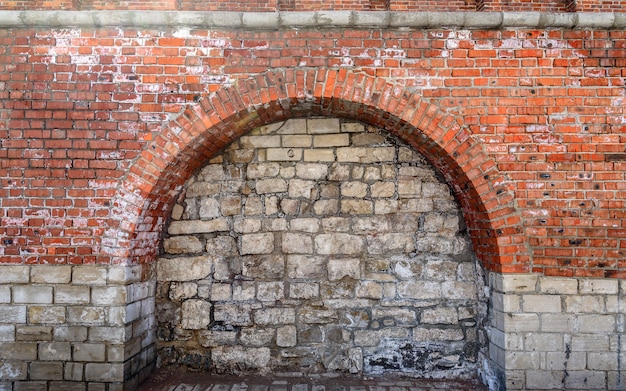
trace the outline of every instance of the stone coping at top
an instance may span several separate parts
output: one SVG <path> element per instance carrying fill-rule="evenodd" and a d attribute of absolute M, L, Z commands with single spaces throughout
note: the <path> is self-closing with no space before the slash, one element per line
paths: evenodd
<path fill-rule="evenodd" d="M 272 30 L 292 28 L 436 28 L 449 27 L 475 29 L 526 28 L 603 29 L 626 29 L 626 13 L 600 12 L 562 13 L 534 12 L 400 12 L 378 11 L 318 11 L 296 12 L 253 12 L 145 11 L 112 10 L 114 11 L 0 11 L 0 28 L 26 28 L 30 27 L 77 28 L 118 27 L 143 28 L 188 28 L 257 29 Z"/>

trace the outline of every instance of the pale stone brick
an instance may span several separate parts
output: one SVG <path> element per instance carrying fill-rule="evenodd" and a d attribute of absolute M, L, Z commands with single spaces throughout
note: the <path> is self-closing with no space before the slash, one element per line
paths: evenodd
<path fill-rule="evenodd" d="M 559 332 L 572 333 L 575 331 L 576 323 L 576 319 L 575 315 L 571 314 L 541 314 L 541 331 L 546 332 Z"/>
<path fill-rule="evenodd" d="M 83 377 L 84 368 L 84 364 L 78 363 L 69 362 L 65 364 L 64 379 L 70 381 L 78 382 L 82 381 Z M 74 387 L 77 386 L 75 382 Z"/>
<path fill-rule="evenodd" d="M 398 208 L 398 201 L 396 200 L 376 200 L 375 203 L 374 209 L 376 214 L 387 214 L 397 212 Z"/>
<path fill-rule="evenodd" d="M 41 304 L 49 304 L 53 302 L 53 290 L 51 286 L 37 286 L 39 285 L 22 286 L 18 285 L 13 287 L 13 301 L 16 303 Z"/>
<path fill-rule="evenodd" d="M 229 229 L 228 221 L 224 217 L 206 221 L 197 220 L 175 221 L 171 222 L 168 228 L 168 233 L 171 235 L 184 235 L 195 234 L 210 233 L 224 231 L 228 231 Z"/>
<path fill-rule="evenodd" d="M 231 163 L 246 163 L 250 162 L 254 159 L 254 155 L 255 149 L 239 149 L 237 150 L 227 151 L 225 156 L 228 156 L 228 161 Z"/>
<path fill-rule="evenodd" d="M 0 323 L 7 323 L 11 324 L 16 323 L 26 323 L 26 319 L 27 307 L 23 305 L 0 305 Z"/>
<path fill-rule="evenodd" d="M 528 370 L 526 374 L 526 387 L 531 390 L 548 389 L 562 389 L 563 385 L 562 381 L 563 379 L 563 372 L 559 371 L 531 370 Z"/>
<path fill-rule="evenodd" d="M 28 367 L 26 362 L 8 362 L 4 361 L 0 363 L 0 379 L 15 380 L 26 380 L 28 375 Z M 6 390 L 11 391 L 12 384 L 8 383 Z"/>
<path fill-rule="evenodd" d="M 296 279 L 321 278 L 326 276 L 326 267 L 324 258 L 315 256 L 297 255 L 289 255 L 287 258 L 287 274 L 289 278 Z"/>
<path fill-rule="evenodd" d="M 371 196 L 375 198 L 385 198 L 392 197 L 395 193 L 395 182 L 378 182 L 371 185 Z"/>
<path fill-rule="evenodd" d="M 38 350 L 38 343 L 34 342 L 17 342 L 13 343 L 4 343 L 0 345 L 0 354 L 3 358 L 3 360 L 12 361 L 32 361 L 37 360 Z M 45 345 L 45 343 L 41 343 L 41 345 Z"/>
<path fill-rule="evenodd" d="M 11 290 L 10 286 L 6 285 L 2 286 L 0 286 L 0 303 L 10 303 L 11 301 Z"/>
<path fill-rule="evenodd" d="M 454 341 L 462 341 L 464 337 L 462 330 L 458 329 L 417 328 L 413 328 L 413 340 L 417 342 L 431 341 L 435 342 Z"/>
<path fill-rule="evenodd" d="M 358 298 L 381 299 L 383 296 L 383 289 L 381 284 L 377 282 L 373 281 L 361 281 L 357 287 L 356 291 L 356 295 Z"/>
<path fill-rule="evenodd" d="M 581 294 L 609 294 L 613 295 L 618 293 L 619 281 L 616 279 L 581 279 L 579 282 L 579 290 Z"/>
<path fill-rule="evenodd" d="M 360 134 L 356 134 L 352 135 L 351 139 L 352 145 L 357 146 L 380 146 L 385 145 L 385 138 L 383 135 L 372 133 L 362 133 Z"/>
<path fill-rule="evenodd" d="M 339 209 L 339 200 L 319 200 L 314 203 L 313 209 L 315 214 L 319 216 L 333 215 L 338 213 Z"/>
<path fill-rule="evenodd" d="M 583 370 L 577 371 L 567 371 L 568 376 L 564 380 L 564 389 L 571 390 L 579 389 L 577 390 L 607 389 L 606 376 L 604 372 L 596 371 L 587 371 Z"/>
<path fill-rule="evenodd" d="M 88 304 L 90 301 L 90 288 L 87 286 L 63 285 L 55 287 L 54 292 L 54 302 L 57 304 Z"/>
<path fill-rule="evenodd" d="M 259 325 L 272 325 L 291 324 L 295 323 L 295 310 L 292 308 L 265 308 L 254 311 L 254 317 L 255 323 Z"/>
<path fill-rule="evenodd" d="M 252 234 L 242 235 L 240 239 L 240 255 L 255 254 L 268 254 L 274 252 L 274 235 L 271 233 L 261 233 L 259 234 Z"/>
<path fill-rule="evenodd" d="M 257 285 L 257 299 L 261 301 L 275 301 L 284 299 L 284 286 L 283 282 L 259 282 Z"/>
<path fill-rule="evenodd" d="M 522 295 L 523 309 L 526 312 L 549 313 L 561 313 L 561 297 L 554 295 Z"/>
<path fill-rule="evenodd" d="M 186 191 L 186 197 L 201 197 L 212 196 L 220 193 L 220 183 L 202 182 L 197 182 L 190 184 Z M 179 212 L 182 216 L 182 210 L 179 210 L 178 214 Z M 179 209 L 183 207 L 179 205 Z"/>
<path fill-rule="evenodd" d="M 561 333 L 544 333 L 535 332 L 531 333 L 526 333 L 524 337 L 524 346 L 526 351 L 540 351 L 550 352 L 563 351 L 564 347 L 563 338 Z"/>
<path fill-rule="evenodd" d="M 259 219 L 248 218 L 246 219 L 236 219 L 233 224 L 233 230 L 237 233 L 253 233 L 261 231 L 262 227 L 262 221 Z"/>
<path fill-rule="evenodd" d="M 126 291 L 126 287 L 120 286 L 110 286 L 106 287 L 96 287 L 92 288 L 92 304 L 97 305 L 103 305 L 107 306 L 112 305 L 118 305 L 125 304 L 127 299 Z"/>
<path fill-rule="evenodd" d="M 84 324 L 87 325 L 97 325 L 106 323 L 105 308 L 103 307 L 86 307 L 68 307 L 67 319 L 69 323 L 80 325 Z"/>
<path fill-rule="evenodd" d="M 214 308 L 214 320 L 218 322 L 223 322 L 227 324 L 231 324 L 237 326 L 248 326 L 252 325 L 251 310 L 251 304 L 239 303 L 237 304 L 216 304 Z"/>
<path fill-rule="evenodd" d="M 318 232 L 320 227 L 320 220 L 316 218 L 298 218 L 296 219 L 292 219 L 289 223 L 289 227 L 291 231 L 295 231 L 313 233 Z"/>
<path fill-rule="evenodd" d="M 199 200 L 199 208 L 198 213 L 201 220 L 208 220 L 216 218 L 220 216 L 220 202 L 213 198 L 208 198 L 206 197 Z"/>
<path fill-rule="evenodd" d="M 218 371 L 232 370 L 234 368 L 258 369 L 267 368 L 270 358 L 270 349 L 266 347 L 252 348 L 245 348 L 237 346 L 222 346 L 212 349 L 211 354 L 212 363 Z"/>
<path fill-rule="evenodd" d="M 316 194 L 316 182 L 308 180 L 296 179 L 291 179 L 288 184 L 288 191 L 289 197 L 294 198 L 302 198 L 311 199 L 315 198 Z"/>
<path fill-rule="evenodd" d="M 75 361 L 92 362 L 104 362 L 106 357 L 105 356 L 106 347 L 104 344 L 84 343 L 75 343 L 73 346 L 73 355 Z"/>
<path fill-rule="evenodd" d="M 321 180 L 326 178 L 328 174 L 328 164 L 306 163 L 297 163 L 295 167 L 295 175 L 300 178 L 304 179 L 315 180 Z"/>
<path fill-rule="evenodd" d="M 211 303 L 203 300 L 197 300 L 191 299 L 183 302 L 181 309 L 181 326 L 185 329 L 204 329 L 210 324 L 211 320 L 210 313 L 211 315 Z"/>
<path fill-rule="evenodd" d="M 249 216 L 257 216 L 263 214 L 263 200 L 259 197 L 253 197 L 251 196 L 246 199 L 244 210 L 244 215 Z M 238 214 L 240 207 L 240 200 L 238 199 L 237 205 L 234 209 L 230 215 L 234 215 Z"/>
<path fill-rule="evenodd" d="M 291 347 L 296 346 L 297 342 L 297 331 L 295 326 L 288 325 L 288 326 L 279 327 L 276 332 L 276 344 L 280 347 Z"/>
<path fill-rule="evenodd" d="M 255 189 L 257 194 L 276 193 L 287 192 L 287 183 L 284 179 L 278 178 L 271 178 L 269 179 L 265 179 L 257 180 Z"/>
<path fill-rule="evenodd" d="M 366 127 L 362 124 L 357 122 L 346 122 L 341 124 L 341 130 L 342 132 L 351 133 L 355 133 L 364 132 L 365 128 Z"/>
<path fill-rule="evenodd" d="M 350 145 L 350 139 L 348 134 L 336 133 L 338 134 L 333 134 L 317 135 L 313 137 L 313 144 L 314 148 L 337 147 L 344 147 Z"/>
<path fill-rule="evenodd" d="M 539 369 L 542 365 L 543 358 L 541 353 L 537 352 L 527 352 L 525 351 L 521 352 L 513 351 L 511 352 L 505 352 L 505 362 L 508 367 L 517 369 L 522 370 L 534 370 Z"/>
<path fill-rule="evenodd" d="M 332 149 L 304 149 L 304 156 L 303 160 L 306 162 L 334 162 L 336 158 L 335 157 L 335 151 Z"/>
<path fill-rule="evenodd" d="M 0 342 L 11 342 L 15 341 L 15 326 L 13 325 L 4 325 L 0 324 Z M 2 308 L 0 308 L 0 313 L 3 313 L 1 312 Z"/>
<path fill-rule="evenodd" d="M 398 194 L 400 198 L 406 198 L 419 197 L 421 194 L 422 182 L 417 179 L 401 179 L 397 181 Z"/>
<path fill-rule="evenodd" d="M 591 370 L 606 371 L 614 371 L 622 368 L 618 368 L 618 353 L 614 352 L 587 352 L 587 368 Z"/>
<path fill-rule="evenodd" d="M 263 279 L 278 279 L 284 277 L 285 265 L 285 260 L 283 256 L 278 254 L 273 255 L 267 255 L 249 256 L 243 257 L 242 275 L 244 276 Z"/>
<path fill-rule="evenodd" d="M 365 148 L 366 147 L 342 147 L 337 149 L 337 161 L 340 162 L 368 163 L 387 162 L 392 162 L 395 157 L 395 148 L 391 147 Z"/>
<path fill-rule="evenodd" d="M 432 281 L 403 281 L 398 284 L 398 293 L 401 298 L 412 299 L 419 299 L 423 300 L 432 299 L 436 299 L 440 297 L 442 292 L 440 283 Z"/>
<path fill-rule="evenodd" d="M 312 118 L 307 120 L 307 129 L 309 134 L 321 134 L 334 133 L 340 131 L 340 124 L 338 118 Z"/>
<path fill-rule="evenodd" d="M 29 365 L 29 369 L 30 379 L 35 380 L 63 380 L 63 362 L 31 362 Z"/>
<path fill-rule="evenodd" d="M 315 249 L 318 254 L 325 254 L 329 255 L 336 254 L 352 255 L 361 253 L 363 251 L 364 241 L 362 237 L 357 235 L 352 235 L 344 233 L 337 233 L 333 234 L 323 234 L 315 237 Z"/>
<path fill-rule="evenodd" d="M 300 206 L 300 202 L 299 200 L 291 199 L 282 199 L 280 203 L 280 210 L 284 213 L 288 215 L 295 215 L 299 213 Z"/>
<path fill-rule="evenodd" d="M 217 256 L 230 255 L 237 251 L 237 245 L 236 240 L 232 237 L 224 235 L 221 235 L 214 238 L 207 239 L 206 251 Z"/>
<path fill-rule="evenodd" d="M 157 277 L 159 281 L 190 281 L 205 278 L 211 271 L 214 261 L 210 256 L 200 256 L 196 257 L 190 257 L 169 259 L 161 258 L 157 262 Z"/>
<path fill-rule="evenodd" d="M 508 314 L 505 318 L 504 327 L 503 331 L 507 332 L 539 331 L 540 327 L 539 316 L 536 314 L 518 313 L 520 314 Z"/>
<path fill-rule="evenodd" d="M 540 292 L 547 294 L 573 295 L 578 293 L 578 280 L 570 278 L 550 277 L 539 277 L 539 286 Z"/>
<path fill-rule="evenodd" d="M 123 382 L 124 378 L 124 364 L 110 363 L 87 363 L 85 366 L 85 380 L 89 381 L 98 382 Z"/>
<path fill-rule="evenodd" d="M 40 343 L 38 347 L 38 354 L 39 360 L 48 361 L 69 361 L 72 359 L 71 348 L 71 344 L 66 342 L 52 342 L 50 343 Z"/>
<path fill-rule="evenodd" d="M 365 234 L 370 233 L 386 233 L 392 231 L 392 224 L 390 220 L 379 216 L 374 216 L 372 217 L 352 217 L 352 228 L 355 233 Z"/>
<path fill-rule="evenodd" d="M 164 249 L 166 253 L 173 254 L 177 254 L 198 253 L 203 251 L 204 247 L 198 238 L 194 236 L 175 236 L 173 237 L 164 239 Z"/>
<path fill-rule="evenodd" d="M 368 235 L 366 239 L 367 241 L 367 250 L 369 254 L 387 254 L 387 253 L 400 251 L 404 253 L 409 253 L 415 251 L 415 243 L 414 236 L 409 234 L 395 233 L 387 233 L 389 234 L 375 235 Z"/>
<path fill-rule="evenodd" d="M 368 185 L 362 182 L 351 181 L 349 182 L 343 182 L 341 185 L 341 195 L 345 197 L 351 197 L 362 198 L 367 195 Z"/>
<path fill-rule="evenodd" d="M 301 147 L 306 148 L 311 147 L 313 137 L 309 135 L 282 135 L 282 147 Z"/>
<path fill-rule="evenodd" d="M 286 231 L 287 229 L 287 220 L 283 218 L 276 218 L 274 219 L 264 219 L 263 222 L 263 229 L 267 230 L 268 231 L 273 231 L 277 232 L 282 231 Z"/>
<path fill-rule="evenodd" d="M 293 299 L 310 299 L 314 298 L 319 297 L 319 283 L 299 282 L 294 282 L 289 284 L 289 297 Z"/>
<path fill-rule="evenodd" d="M 43 323 L 50 324 L 59 324 L 65 322 L 65 307 L 55 306 L 30 306 L 28 310 L 29 322 L 33 324 L 39 324 Z"/>
<path fill-rule="evenodd" d="M 323 229 L 327 232 L 345 232 L 349 231 L 350 227 L 350 219 L 341 217 L 330 217 L 322 219 L 322 225 Z"/>
<path fill-rule="evenodd" d="M 373 202 L 368 200 L 352 199 L 345 199 L 341 201 L 341 212 L 347 214 L 357 214 L 355 215 L 372 214 L 373 212 Z"/>
<path fill-rule="evenodd" d="M 349 180 L 350 176 L 350 166 L 343 164 L 335 163 L 331 165 L 328 179 L 331 181 L 344 181 Z"/>
<path fill-rule="evenodd" d="M 578 295 L 576 296 L 572 295 L 565 298 L 565 311 L 572 313 L 592 313 L 599 312 L 604 306 L 604 302 L 603 297 L 595 295 Z"/>
<path fill-rule="evenodd" d="M 520 274 L 518 275 L 500 275 L 496 277 L 496 290 L 507 293 L 522 292 L 535 292 L 539 276 L 536 274 Z"/>
<path fill-rule="evenodd" d="M 271 162 L 272 161 L 282 161 L 286 162 L 291 161 L 298 161 L 302 160 L 303 150 L 302 148 L 268 148 L 266 152 L 266 159 Z"/>
<path fill-rule="evenodd" d="M 88 328 L 84 326 L 55 326 L 53 332 L 53 340 L 57 341 L 78 342 L 87 340 L 88 332 Z"/>
<path fill-rule="evenodd" d="M 201 170 L 200 175 L 205 181 L 209 182 L 211 181 L 227 179 L 226 172 L 225 174 L 224 167 L 220 164 L 210 164 L 205 166 Z"/>
<path fill-rule="evenodd" d="M 360 260 L 355 258 L 349 259 L 330 259 L 327 266 L 328 278 L 331 281 L 337 281 L 342 279 L 346 277 L 354 279 L 360 279 L 361 274 L 360 265 Z"/>
<path fill-rule="evenodd" d="M 391 338 L 404 339 L 408 338 L 408 329 L 404 328 L 398 328 L 391 327 L 378 330 L 355 330 L 354 335 L 354 341 L 355 345 L 363 347 L 370 346 L 378 346 L 381 340 Z"/>
<path fill-rule="evenodd" d="M 49 283 L 64 284 L 69 283 L 71 279 L 72 267 L 65 265 L 57 265 L 53 266 L 49 265 L 40 265 L 31 267 L 31 283 Z"/>
<path fill-rule="evenodd" d="M 281 140 L 280 136 L 273 136 L 265 135 L 263 136 L 242 136 L 239 140 L 241 148 L 251 149 L 258 148 L 262 148 L 281 147 Z"/>
<path fill-rule="evenodd" d="M 580 351 L 578 352 L 599 351 L 609 351 L 609 338 L 607 335 L 595 334 L 585 334 L 579 333 L 579 334 L 572 336 L 571 348 L 573 352 Z"/>
<path fill-rule="evenodd" d="M 198 340 L 200 345 L 204 347 L 216 347 L 226 345 L 233 345 L 236 343 L 236 339 L 237 333 L 230 331 L 220 331 L 204 330 L 199 332 Z"/>
<path fill-rule="evenodd" d="M 616 331 L 616 319 L 615 315 L 603 315 L 596 314 L 592 315 L 578 315 L 578 331 L 581 333 L 611 333 Z"/>
<path fill-rule="evenodd" d="M 211 286 L 211 290 L 210 297 L 211 301 L 229 301 L 232 297 L 231 284 L 225 283 L 213 283 Z"/>
<path fill-rule="evenodd" d="M 72 283 L 80 285 L 107 285 L 107 271 L 106 267 L 96 266 L 82 265 L 84 266 L 77 266 L 73 268 L 72 277 Z"/>
<path fill-rule="evenodd" d="M 365 170 L 363 177 L 363 180 L 370 182 L 373 181 L 378 181 L 382 179 L 380 167 L 366 167 Z"/>
<path fill-rule="evenodd" d="M 442 308 L 438 308 L 426 309 L 422 312 L 420 319 L 421 323 L 428 324 L 458 324 L 458 314 L 455 308 L 440 307 Z"/>
<path fill-rule="evenodd" d="M 422 196 L 426 198 L 444 198 L 449 197 L 450 191 L 446 184 L 431 182 L 426 182 L 422 184 L 421 191 Z"/>
<path fill-rule="evenodd" d="M 0 277 L 0 284 L 13 284 L 28 283 L 30 274 L 30 267 L 22 265 L 18 266 L 9 266 L 3 265 L 1 270 Z"/>
<path fill-rule="evenodd" d="M 277 163 L 267 162 L 269 163 L 254 163 L 247 165 L 247 172 L 246 174 L 249 179 L 256 179 L 268 177 L 275 177 L 279 175 L 280 169 L 280 165 Z"/>
<path fill-rule="evenodd" d="M 287 254 L 313 254 L 313 242 L 311 236 L 303 234 L 290 233 L 286 233 L 283 235 L 282 246 L 282 251 Z"/>
<path fill-rule="evenodd" d="M 110 266 L 108 272 L 108 280 L 109 284 L 124 284 L 133 283 L 141 281 L 142 277 L 143 269 L 143 265 L 138 265 Z"/>
<path fill-rule="evenodd" d="M 242 328 L 239 339 L 242 344 L 246 346 L 255 346 L 257 347 L 266 345 L 270 343 L 274 336 L 274 329 L 247 328 Z"/>
<path fill-rule="evenodd" d="M 546 352 L 546 369 L 551 370 L 567 370 L 567 372 L 586 369 L 586 352 L 567 352 L 559 351 L 557 352 Z"/>

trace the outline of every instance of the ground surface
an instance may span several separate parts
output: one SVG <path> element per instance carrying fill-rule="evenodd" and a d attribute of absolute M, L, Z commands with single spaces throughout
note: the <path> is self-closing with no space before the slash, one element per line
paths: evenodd
<path fill-rule="evenodd" d="M 312 378 L 308 377 L 300 378 L 279 378 L 244 376 L 222 376 L 173 370 L 159 370 L 150 378 L 139 387 L 138 391 L 434 391 L 447 390 L 470 391 L 487 391 L 487 387 L 476 380 L 440 380 L 395 378 L 385 377 L 361 379 L 348 377 L 336 378 Z"/>

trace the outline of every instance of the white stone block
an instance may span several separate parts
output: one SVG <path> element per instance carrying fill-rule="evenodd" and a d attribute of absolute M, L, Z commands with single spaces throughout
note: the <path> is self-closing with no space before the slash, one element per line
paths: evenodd
<path fill-rule="evenodd" d="M 72 267 L 67 265 L 39 265 L 31 267 L 31 283 L 50 283 L 65 284 L 70 282 L 71 278 L 72 271 Z"/>
<path fill-rule="evenodd" d="M 260 233 L 258 234 L 252 234 L 242 235 L 240 239 L 240 255 L 255 254 L 271 254 L 274 250 L 274 235 L 271 233 Z"/>
<path fill-rule="evenodd" d="M 30 268 L 29 266 L 22 265 L 18 265 L 12 266 L 2 265 L 0 268 L 0 284 L 14 284 L 27 283 L 29 282 Z"/>
<path fill-rule="evenodd" d="M 561 296 L 551 295 L 522 295 L 523 311 L 530 313 L 562 313 L 561 304 Z"/>
<path fill-rule="evenodd" d="M 197 257 L 182 257 L 170 259 L 166 258 L 160 258 L 157 262 L 157 277 L 158 281 L 188 281 L 202 279 L 208 276 L 212 269 L 214 262 L 213 258 L 210 256 L 199 256 Z"/>

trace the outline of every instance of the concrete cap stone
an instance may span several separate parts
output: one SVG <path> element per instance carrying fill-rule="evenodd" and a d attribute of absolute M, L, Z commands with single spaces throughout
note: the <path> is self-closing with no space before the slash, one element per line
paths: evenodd
<path fill-rule="evenodd" d="M 290 11 L 268 12 L 236 12 L 224 11 L 218 12 L 110 10 L 108 11 L 4 11 L 0 13 L 0 28 L 39 27 L 80 27 L 93 28 L 109 26 L 118 27 L 161 28 L 178 27 L 219 28 L 240 28 L 274 30 L 285 28 L 321 28 L 325 27 L 380 28 L 437 28 L 448 27 L 471 28 L 543 28 L 618 29 L 626 27 L 626 14 L 607 12 L 554 13 L 544 12 L 402 12 L 380 11 L 314 11 L 294 12 Z"/>

